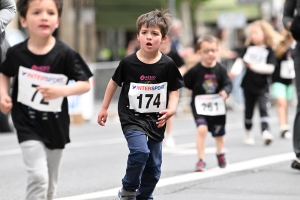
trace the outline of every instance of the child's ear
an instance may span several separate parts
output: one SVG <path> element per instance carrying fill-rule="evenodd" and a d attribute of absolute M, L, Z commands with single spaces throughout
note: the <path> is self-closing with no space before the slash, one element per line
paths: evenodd
<path fill-rule="evenodd" d="M 166 35 L 162 38 L 162 42 L 165 42 L 168 38 L 168 36 Z"/>
<path fill-rule="evenodd" d="M 24 17 L 20 16 L 19 20 L 21 25 L 23 28 L 27 28 L 27 26 L 26 19 Z"/>
<path fill-rule="evenodd" d="M 61 22 L 61 18 L 58 18 L 57 25 L 56 23 L 56 28 L 58 28 Z"/>

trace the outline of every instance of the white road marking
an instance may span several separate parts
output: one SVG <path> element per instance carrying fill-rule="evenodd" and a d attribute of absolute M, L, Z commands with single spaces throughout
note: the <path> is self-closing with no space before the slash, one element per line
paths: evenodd
<path fill-rule="evenodd" d="M 246 161 L 235 163 L 228 165 L 226 169 L 214 168 L 202 173 L 196 172 L 180 175 L 162 179 L 159 181 L 156 187 L 158 188 L 172 185 L 195 181 L 221 176 L 234 173 L 248 170 L 257 168 L 274 164 L 291 160 L 295 157 L 294 152 L 289 152 L 291 153 L 287 153 L 270 156 L 258 158 Z M 92 193 L 68 197 L 60 198 L 55 200 L 88 200 L 103 197 L 117 196 L 117 191 L 121 188 L 119 187 L 111 189 Z"/>

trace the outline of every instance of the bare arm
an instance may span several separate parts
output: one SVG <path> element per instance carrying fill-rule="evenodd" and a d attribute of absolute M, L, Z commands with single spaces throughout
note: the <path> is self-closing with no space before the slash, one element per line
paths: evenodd
<path fill-rule="evenodd" d="M 264 64 L 264 66 L 260 65 L 252 65 L 248 64 L 249 68 L 253 71 L 260 74 L 272 74 L 274 72 L 275 68 L 276 67 L 272 64 Z"/>
<path fill-rule="evenodd" d="M 98 122 L 101 126 L 105 126 L 106 120 L 107 122 L 108 113 L 107 111 L 111 102 L 112 99 L 118 87 L 117 83 L 110 79 L 110 80 L 107 86 L 103 101 L 101 110 L 100 111 L 98 115 Z"/>
<path fill-rule="evenodd" d="M 1 1 L 0 16 L 0 29 L 1 33 L 5 30 L 6 26 L 12 21 L 14 16 L 16 12 L 16 8 L 14 0 L 3 0 Z"/>
<path fill-rule="evenodd" d="M 4 114 L 8 114 L 12 107 L 12 102 L 11 97 L 10 97 L 8 92 L 10 85 L 10 78 L 2 74 L 0 76 L 0 106 L 1 110 Z"/>
<path fill-rule="evenodd" d="M 61 86 L 54 86 L 50 85 L 42 86 L 37 87 L 37 91 L 38 90 L 42 93 L 43 97 L 46 101 L 49 100 L 51 100 L 60 97 L 65 97 L 73 95 L 81 94 L 86 92 L 90 90 L 90 84 L 89 80 L 85 80 L 87 81 L 78 81 L 73 84 Z"/>
<path fill-rule="evenodd" d="M 178 103 L 179 97 L 179 90 L 174 90 L 176 91 L 171 91 L 169 94 L 168 108 L 160 112 L 163 116 L 158 119 L 158 122 L 155 123 L 158 125 L 158 129 L 159 128 L 163 127 L 167 120 L 175 114 Z"/>

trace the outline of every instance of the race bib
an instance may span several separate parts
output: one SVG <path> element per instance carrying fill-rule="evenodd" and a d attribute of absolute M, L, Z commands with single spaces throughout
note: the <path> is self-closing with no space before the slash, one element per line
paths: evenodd
<path fill-rule="evenodd" d="M 246 53 L 243 58 L 244 62 L 251 64 L 260 65 L 262 65 L 267 63 L 267 57 L 269 53 L 270 52 L 266 49 L 261 47 L 254 46 L 250 46 L 249 48 L 248 46 Z"/>
<path fill-rule="evenodd" d="M 42 94 L 36 90 L 36 87 L 46 85 L 65 85 L 68 79 L 65 75 L 57 74 L 46 73 L 33 70 L 20 66 L 19 70 L 18 79 L 19 80 L 18 87 L 18 94 L 17 101 L 23 104 L 33 108 L 40 111 L 49 112 L 60 112 L 63 99 L 63 97 L 60 97 L 53 100 L 47 101 L 44 100 Z"/>
<path fill-rule="evenodd" d="M 128 95 L 129 99 L 130 109 L 134 109 L 136 112 L 143 113 L 149 113 L 158 112 L 166 108 L 167 100 L 167 82 L 162 82 L 164 83 L 154 84 L 147 84 L 135 83 L 131 83 Z"/>
<path fill-rule="evenodd" d="M 214 94 L 210 95 L 197 95 L 195 98 L 195 105 L 196 111 L 198 115 L 214 116 L 225 115 L 226 113 L 225 102 L 223 98 L 218 94 Z"/>
<path fill-rule="evenodd" d="M 285 60 L 281 62 L 280 71 L 280 77 L 284 79 L 291 79 L 295 78 L 294 61 L 292 60 Z"/>

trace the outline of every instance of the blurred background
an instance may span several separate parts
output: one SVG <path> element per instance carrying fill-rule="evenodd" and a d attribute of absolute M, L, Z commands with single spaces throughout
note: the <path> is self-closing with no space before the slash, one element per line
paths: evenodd
<path fill-rule="evenodd" d="M 247 24 L 259 19 L 263 19 L 271 23 L 275 30 L 279 32 L 284 28 L 281 23 L 284 0 L 137 0 L 64 0 L 64 7 L 61 24 L 54 35 L 78 51 L 90 66 L 94 73 L 92 81 L 95 87 L 89 97 L 83 99 L 86 105 L 88 100 L 92 106 L 100 102 L 103 98 L 106 86 L 115 69 L 118 65 L 118 61 L 127 55 L 136 51 L 139 47 L 136 38 L 136 21 L 137 17 L 144 13 L 161 8 L 168 9 L 173 19 L 173 25 L 170 31 L 170 35 L 173 41 L 172 47 L 176 49 L 185 62 L 186 67 L 189 68 L 199 61 L 199 57 L 195 53 L 194 45 L 198 37 L 207 33 L 212 34 L 219 38 L 220 44 L 225 52 L 221 53 L 221 62 L 229 68 L 234 60 L 236 53 L 243 46 L 244 40 L 244 31 Z M 18 21 L 18 14 L 13 21 L 9 25 L 7 31 L 7 36 L 12 46 L 28 37 L 26 31 L 22 29 Z M 184 106 L 189 101 L 187 92 L 183 92 L 181 103 L 182 103 L 181 109 L 185 110 Z M 79 97 L 74 100 L 70 99 L 71 103 L 75 108 L 80 101 Z M 243 101 L 237 99 L 238 103 Z M 119 97 L 116 94 L 115 100 Z M 91 113 L 95 108 L 91 108 Z M 85 119 L 91 118 L 86 116 Z"/>

